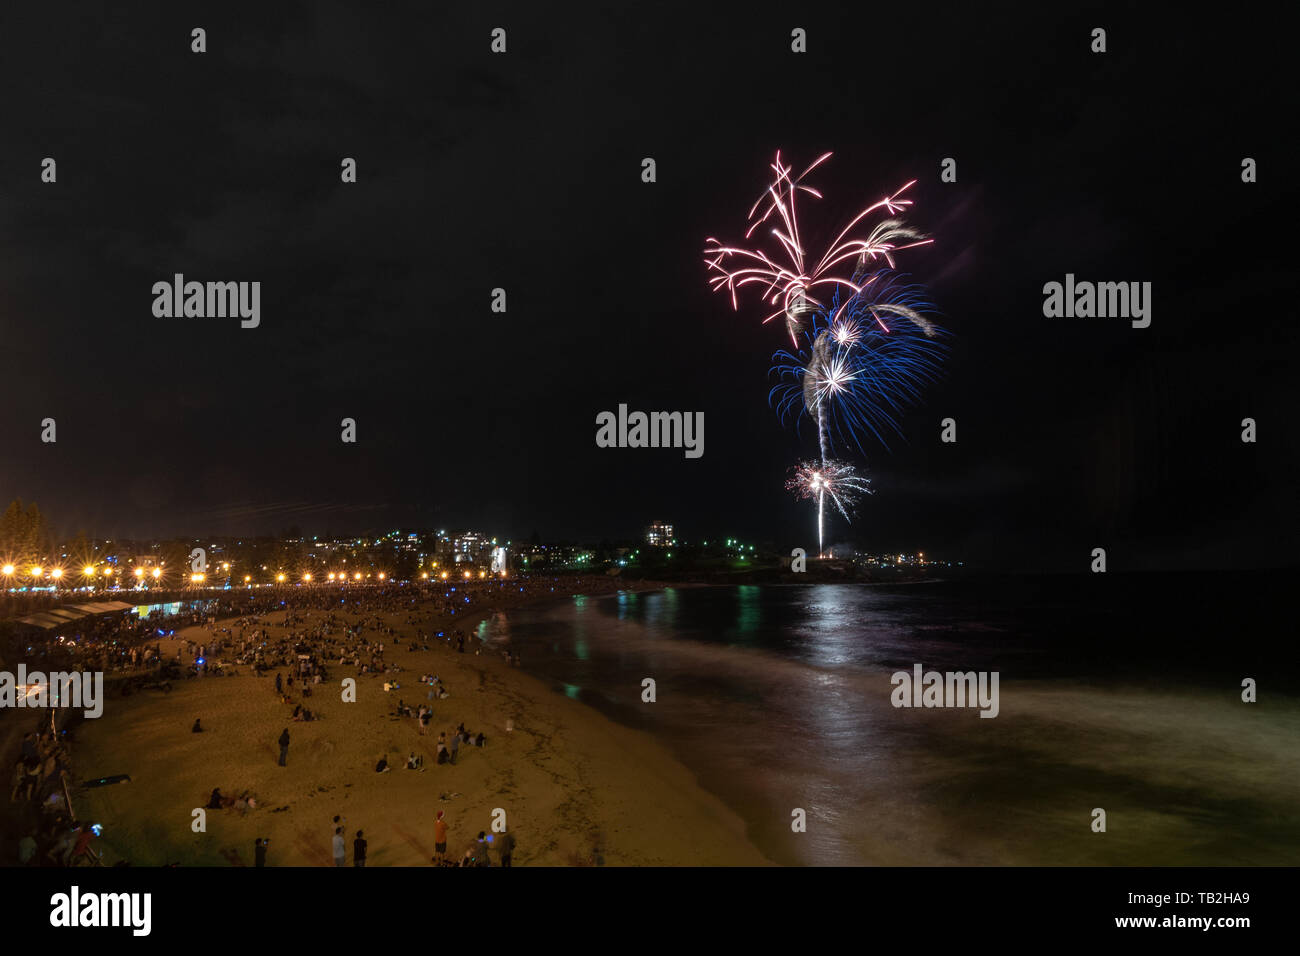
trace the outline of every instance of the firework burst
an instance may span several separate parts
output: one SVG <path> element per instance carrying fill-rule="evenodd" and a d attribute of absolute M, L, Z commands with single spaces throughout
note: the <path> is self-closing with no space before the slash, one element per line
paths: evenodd
<path fill-rule="evenodd" d="M 898 214 L 911 204 L 911 200 L 900 198 L 916 181 L 908 182 L 896 192 L 861 210 L 839 233 L 818 259 L 807 252 L 800 230 L 797 200 L 801 193 L 819 199 L 823 194 L 805 182 L 807 176 L 833 155 L 826 152 L 796 177 L 778 152 L 771 166 L 773 181 L 750 209 L 746 243 L 757 234 L 769 245 L 731 246 L 711 237 L 706 240 L 705 255 L 713 291 L 728 290 L 734 308 L 739 309 L 738 294 L 746 285 L 759 287 L 763 301 L 776 309 L 763 319 L 764 324 L 783 315 L 793 343 L 797 346 L 799 331 L 814 314 L 825 311 L 831 295 L 859 294 L 871 280 L 864 273 L 880 260 L 895 268 L 894 252 L 931 242 L 895 218 L 888 218 L 868 228 L 867 221 L 876 213 Z"/>
<path fill-rule="evenodd" d="M 821 456 L 830 459 L 835 443 L 866 453 L 862 440 L 870 435 L 888 449 L 888 434 L 902 435 L 898 415 L 920 400 L 922 388 L 937 376 L 946 348 L 940 330 L 922 313 L 931 307 L 919 286 L 905 284 L 897 274 L 882 269 L 865 277 L 864 289 L 841 304 L 837 297 L 826 312 L 815 314 L 801 332 L 802 346 L 797 352 L 777 351 L 770 374 L 777 380 L 768 397 L 781 419 L 799 426 L 805 413 L 816 424 Z"/>
<path fill-rule="evenodd" d="M 801 426 L 805 415 L 816 424 L 820 459 L 799 464 L 786 485 L 800 497 L 817 501 L 819 553 L 822 549 L 826 497 L 847 520 L 858 497 L 871 491 L 868 481 L 848 463 L 833 459 L 834 445 L 854 446 L 865 456 L 864 440 L 871 435 L 888 449 L 885 433 L 901 433 L 899 413 L 919 400 L 921 388 L 935 377 L 945 349 L 939 331 L 925 314 L 932 309 L 920 287 L 905 284 L 898 276 L 894 253 L 931 242 L 897 218 L 912 202 L 903 196 L 915 180 L 855 214 L 819 256 L 810 254 L 801 233 L 798 201 L 804 196 L 823 197 L 806 179 L 833 154 L 825 152 L 797 176 L 778 151 L 771 167 L 773 179 L 750 211 L 744 245 L 727 245 L 714 238 L 706 240 L 705 256 L 713 291 L 727 291 L 736 310 L 742 289 L 757 290 L 770 312 L 763 320 L 764 324 L 782 316 L 794 350 L 775 353 L 771 373 L 777 380 L 768 397 L 781 419 Z"/>
<path fill-rule="evenodd" d="M 819 554 L 823 552 L 824 507 L 827 497 L 845 518 L 849 519 L 856 504 L 862 495 L 872 493 L 869 480 L 858 474 L 854 466 L 846 462 L 829 460 L 799 462 L 786 484 L 786 488 L 794 493 L 801 500 L 811 499 L 817 501 L 818 513 L 818 538 Z"/>

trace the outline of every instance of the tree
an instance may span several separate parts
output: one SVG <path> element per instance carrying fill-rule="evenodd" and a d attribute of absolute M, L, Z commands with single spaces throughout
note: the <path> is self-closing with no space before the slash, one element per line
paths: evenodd
<path fill-rule="evenodd" d="M 15 498 L 8 506 L 0 519 L 0 555 L 6 560 L 18 560 L 24 556 L 19 551 L 23 536 L 23 529 L 25 525 L 25 515 L 21 499 Z"/>
<path fill-rule="evenodd" d="M 47 522 L 34 502 L 24 508 L 21 499 L 16 498 L 9 504 L 0 520 L 0 554 L 7 560 L 26 562 L 33 561 L 45 561 L 51 554 L 53 545 Z"/>

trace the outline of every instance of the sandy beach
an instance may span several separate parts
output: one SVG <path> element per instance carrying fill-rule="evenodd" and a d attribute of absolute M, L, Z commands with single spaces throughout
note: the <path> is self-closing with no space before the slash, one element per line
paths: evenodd
<path fill-rule="evenodd" d="M 763 865 L 771 862 L 747 839 L 743 822 L 650 735 L 616 724 L 582 703 L 566 697 L 496 654 L 475 655 L 473 639 L 463 654 L 439 640 L 426 651 L 407 650 L 417 629 L 405 613 L 384 615 L 402 641 L 386 645 L 385 660 L 404 669 L 398 674 L 357 676 L 356 702 L 343 702 L 340 681 L 354 671 L 342 667 L 304 701 L 321 719 L 292 723 L 293 703 L 284 704 L 274 691 L 274 672 L 260 678 L 241 666 L 239 676 L 177 680 L 169 694 L 153 691 L 108 700 L 103 718 L 83 722 L 77 730 L 76 771 L 80 780 L 129 773 L 131 782 L 73 792 L 77 816 L 104 824 L 99 846 L 107 865 L 124 858 L 134 865 L 252 865 L 255 838 L 269 837 L 269 866 L 331 866 L 332 817 L 344 816 L 349 862 L 355 830 L 364 830 L 370 866 L 428 866 L 434 851 L 434 819 L 440 809 L 449 823 L 448 854 L 456 859 L 481 829 L 491 832 L 494 811 L 502 810 L 517 841 L 513 865 L 587 865 L 597 847 L 605 865 Z M 242 815 L 232 809 L 206 811 L 206 832 L 194 832 L 193 820 L 215 786 L 228 796 L 251 789 L 259 807 Z M 462 724 L 473 734 L 485 733 L 486 747 L 461 746 L 456 764 L 435 764 L 437 734 Z M 416 719 L 394 716 L 399 697 L 409 705 L 432 702 L 434 719 L 423 737 Z M 207 627 L 193 627 L 162 643 L 164 655 L 173 658 L 182 640 L 211 641 Z M 431 702 L 418 677 L 427 672 L 440 676 L 452 696 Z M 497 610 L 483 603 L 455 624 L 465 630 Z M 292 738 L 286 767 L 279 767 L 276 740 L 286 726 Z M 403 769 L 411 751 L 424 756 L 424 771 Z M 376 774 L 375 765 L 385 754 L 393 770 Z M 283 627 L 267 623 L 272 640 L 287 633 Z M 195 717 L 201 718 L 205 733 L 190 733 Z M 401 686 L 385 693 L 384 683 L 395 679 Z M 451 626 L 435 615 L 432 627 Z"/>

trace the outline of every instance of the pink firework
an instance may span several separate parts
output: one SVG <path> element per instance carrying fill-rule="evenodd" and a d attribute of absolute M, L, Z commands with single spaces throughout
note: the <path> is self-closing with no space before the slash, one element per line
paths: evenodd
<path fill-rule="evenodd" d="M 910 182 L 855 215 L 816 261 L 807 253 L 800 232 L 796 199 L 801 192 L 819 199 L 823 196 L 804 179 L 833 154 L 827 151 L 795 178 L 791 167 L 784 164 L 779 150 L 771 167 L 774 179 L 750 210 L 746 242 L 756 235 L 770 240 L 767 252 L 761 245 L 750 247 L 728 246 L 711 237 L 706 240 L 706 264 L 711 272 L 710 283 L 714 290 L 728 289 L 735 309 L 739 309 L 738 290 L 746 286 L 759 286 L 764 303 L 776 309 L 762 320 L 766 323 L 783 315 L 793 342 L 806 316 L 826 308 L 822 298 L 842 286 L 856 294 L 873 280 L 863 277 L 871 263 L 880 258 L 894 268 L 893 252 L 930 242 L 895 218 L 885 219 L 868 228 L 866 220 L 880 210 L 894 217 L 911 204 L 911 200 L 899 198 L 916 180 Z M 916 240 L 901 245 L 898 240 Z"/>

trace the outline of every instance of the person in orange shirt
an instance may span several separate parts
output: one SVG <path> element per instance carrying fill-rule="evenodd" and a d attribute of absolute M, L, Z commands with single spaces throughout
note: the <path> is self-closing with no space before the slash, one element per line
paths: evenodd
<path fill-rule="evenodd" d="M 435 853 L 434 862 L 441 863 L 445 858 L 447 843 L 447 824 L 444 818 L 444 811 L 439 809 L 435 823 Z"/>

